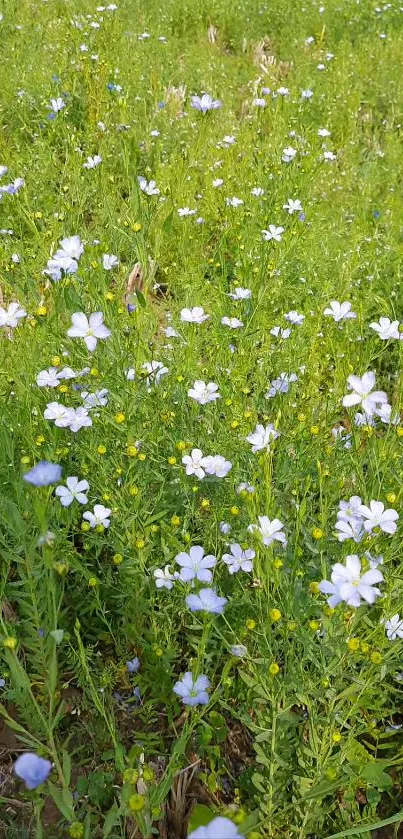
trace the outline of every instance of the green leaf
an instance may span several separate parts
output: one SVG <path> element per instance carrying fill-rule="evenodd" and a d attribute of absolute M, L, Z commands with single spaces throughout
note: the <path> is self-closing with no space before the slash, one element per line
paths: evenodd
<path fill-rule="evenodd" d="M 196 804 L 191 814 L 188 831 L 191 833 L 200 827 L 208 825 L 213 819 L 215 815 L 208 807 L 202 804 Z"/>
<path fill-rule="evenodd" d="M 246 684 L 249 687 L 253 688 L 256 684 L 256 680 L 249 675 L 249 674 L 242 670 L 239 670 L 238 673 L 239 675 Z"/>
<path fill-rule="evenodd" d="M 136 296 L 139 304 L 141 308 L 146 308 L 147 305 L 146 300 L 143 294 L 140 290 L 136 288 L 135 291 Z"/>
<path fill-rule="evenodd" d="M 104 822 L 102 835 L 104 839 L 109 836 L 112 829 L 118 822 L 120 818 L 120 810 L 117 804 L 113 804 L 110 809 L 106 815 Z"/>
<path fill-rule="evenodd" d="M 346 831 L 339 832 L 326 838 L 329 839 L 343 839 L 350 836 L 354 837 L 363 833 L 375 831 L 394 823 L 399 822 L 403 822 L 403 811 L 402 811 L 389 818 L 376 823 L 361 825 Z"/>
<path fill-rule="evenodd" d="M 388 773 L 384 772 L 382 765 L 381 766 L 376 762 L 368 763 L 361 771 L 361 776 L 364 781 L 381 790 L 389 789 L 394 785 L 391 777 Z"/>
<path fill-rule="evenodd" d="M 54 802 L 64 817 L 69 821 L 74 821 L 74 806 L 72 794 L 69 790 L 65 789 L 62 790 L 55 786 L 50 782 L 48 782 L 47 788 Z"/>
<path fill-rule="evenodd" d="M 67 785 L 70 785 L 71 775 L 71 759 L 69 753 L 63 748 L 62 755 L 62 764 L 63 774 Z"/>
<path fill-rule="evenodd" d="M 171 232 L 173 220 L 173 210 L 171 210 L 169 214 L 167 216 L 162 224 L 162 229 L 165 233 L 169 234 Z"/>

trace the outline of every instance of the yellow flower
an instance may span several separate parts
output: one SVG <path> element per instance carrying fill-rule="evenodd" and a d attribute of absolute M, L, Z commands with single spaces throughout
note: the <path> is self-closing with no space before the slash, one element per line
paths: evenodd
<path fill-rule="evenodd" d="M 98 583 L 97 579 L 94 577 L 90 577 L 88 581 L 88 586 L 91 587 L 96 587 Z"/>
<path fill-rule="evenodd" d="M 54 563 L 53 567 L 57 574 L 58 573 L 61 577 L 65 576 L 68 572 L 68 567 L 67 563 L 60 561 Z"/>
<path fill-rule="evenodd" d="M 90 525 L 88 522 L 84 521 L 81 524 L 81 530 L 84 532 L 88 532 L 90 529 Z"/>
<path fill-rule="evenodd" d="M 273 676 L 277 675 L 278 674 L 280 670 L 279 666 L 276 662 L 272 662 L 269 667 L 269 673 Z"/>
<path fill-rule="evenodd" d="M 283 566 L 283 562 L 281 559 L 277 558 L 273 561 L 273 566 L 275 570 L 278 570 L 282 568 Z"/>
<path fill-rule="evenodd" d="M 46 316 L 47 312 L 47 310 L 46 306 L 42 305 L 43 306 L 40 306 L 36 309 L 35 314 L 38 316 Z"/>
<path fill-rule="evenodd" d="M 84 835 L 84 825 L 78 822 L 73 822 L 68 829 L 68 833 L 71 838 L 72 839 L 81 839 Z"/>
<path fill-rule="evenodd" d="M 342 737 L 340 732 L 335 731 L 332 735 L 332 739 L 334 743 L 338 743 L 341 741 Z"/>
<path fill-rule="evenodd" d="M 239 425 L 240 424 L 239 421 L 235 420 L 233 420 L 230 424 L 230 428 L 233 430 L 235 430 Z"/>
<path fill-rule="evenodd" d="M 239 515 L 240 510 L 238 509 L 240 508 L 235 505 L 230 508 L 231 515 L 235 516 Z"/>
<path fill-rule="evenodd" d="M 256 621 L 252 619 L 247 619 L 246 622 L 246 628 L 251 631 L 256 628 Z"/>
<path fill-rule="evenodd" d="M 173 466 L 174 465 L 178 462 L 177 461 L 176 457 L 172 456 L 171 455 L 168 459 L 168 464 Z"/>
<path fill-rule="evenodd" d="M 376 664 L 380 664 L 382 661 L 382 657 L 380 653 L 376 651 L 372 653 L 371 652 L 370 659 L 371 663 Z"/>
<path fill-rule="evenodd" d="M 105 294 L 105 299 L 110 302 L 114 300 L 114 295 L 111 291 L 107 291 Z"/>
<path fill-rule="evenodd" d="M 98 445 L 97 449 L 97 453 L 100 455 L 104 455 L 105 454 L 107 450 L 105 446 L 101 444 L 102 445 Z"/>
<path fill-rule="evenodd" d="M 201 501 L 201 507 L 204 509 L 208 509 L 210 506 L 210 500 L 206 498 L 203 498 Z"/>
<path fill-rule="evenodd" d="M 368 643 L 364 641 L 361 641 L 360 644 L 360 648 L 363 654 L 368 654 L 370 647 Z"/>
<path fill-rule="evenodd" d="M 117 424 L 120 424 L 124 422 L 125 420 L 125 414 L 121 412 L 120 412 L 115 415 L 115 420 Z"/>
<path fill-rule="evenodd" d="M 177 515 L 173 515 L 171 518 L 171 525 L 175 527 L 179 526 L 181 521 L 179 517 Z"/>
<path fill-rule="evenodd" d="M 300 422 L 304 422 L 306 419 L 306 415 L 303 413 L 299 413 L 297 416 L 298 421 Z"/>
<path fill-rule="evenodd" d="M 124 770 L 123 775 L 123 781 L 132 785 L 135 785 L 139 779 L 139 774 L 138 770 L 132 768 L 128 768 Z"/>
<path fill-rule="evenodd" d="M 123 561 L 123 557 L 122 554 L 118 553 L 116 553 L 113 557 L 113 562 L 116 566 L 120 565 Z"/>
<path fill-rule="evenodd" d="M 35 439 L 35 443 L 37 446 L 41 446 L 45 441 L 45 439 L 42 435 L 38 435 Z"/>
<path fill-rule="evenodd" d="M 135 486 L 130 487 L 129 490 L 129 494 L 132 496 L 137 496 L 139 492 L 139 491 L 138 487 L 134 485 Z"/>
<path fill-rule="evenodd" d="M 144 548 L 145 544 L 145 541 L 141 538 L 137 540 L 136 541 L 135 545 L 137 549 L 141 549 Z"/>
<path fill-rule="evenodd" d="M 63 384 L 58 386 L 58 391 L 61 393 L 67 393 L 69 389 L 67 385 Z"/>
<path fill-rule="evenodd" d="M 23 456 L 20 461 L 22 465 L 28 465 L 30 462 L 30 457 L 28 456 Z"/>
<path fill-rule="evenodd" d="M 308 623 L 309 628 L 314 631 L 316 631 L 319 629 L 320 625 L 319 621 L 315 620 L 310 620 Z"/>
<path fill-rule="evenodd" d="M 357 638 L 351 638 L 347 640 L 347 645 L 350 652 L 355 652 L 359 650 L 360 646 L 360 640 Z"/>
<path fill-rule="evenodd" d="M 94 367 L 90 369 L 90 375 L 93 377 L 97 377 L 99 376 L 99 372 L 97 368 Z"/>
<path fill-rule="evenodd" d="M 17 644 L 18 643 L 16 638 L 12 636 L 7 636 L 3 641 L 3 646 L 7 649 L 13 650 L 16 648 Z"/>
<path fill-rule="evenodd" d="M 319 540 L 323 538 L 324 534 L 323 530 L 319 528 L 314 528 L 312 532 L 312 535 L 315 540 Z"/>
<path fill-rule="evenodd" d="M 396 500 L 396 494 L 392 492 L 391 492 L 386 495 L 387 502 L 394 504 Z"/>
<path fill-rule="evenodd" d="M 131 226 L 131 228 L 133 231 L 134 232 L 139 232 L 141 229 L 142 226 L 138 221 Z"/>
<path fill-rule="evenodd" d="M 54 356 L 51 358 L 51 362 L 52 366 L 57 367 L 60 365 L 61 361 L 61 360 L 60 356 Z"/>
<path fill-rule="evenodd" d="M 282 617 L 281 612 L 276 608 L 272 608 L 269 613 L 270 617 L 273 622 L 277 622 L 282 619 L 280 618 Z"/>
<path fill-rule="evenodd" d="M 318 426 L 314 425 L 310 428 L 311 433 L 313 436 L 317 436 L 319 434 L 319 430 L 320 430 Z"/>
<path fill-rule="evenodd" d="M 187 447 L 185 442 L 184 441 L 180 441 L 176 444 L 176 448 L 180 451 L 184 451 L 186 448 Z"/>
<path fill-rule="evenodd" d="M 142 453 L 138 454 L 138 460 L 142 462 L 144 462 L 146 459 L 146 454 Z"/>
<path fill-rule="evenodd" d="M 397 427 L 396 432 L 398 437 L 403 437 L 403 427 Z"/>
<path fill-rule="evenodd" d="M 142 795 L 136 793 L 129 797 L 129 808 L 134 812 L 139 812 L 144 809 L 145 805 L 145 797 Z"/>
<path fill-rule="evenodd" d="M 318 594 L 320 590 L 319 587 L 319 583 L 316 581 L 312 581 L 309 585 L 309 589 L 312 594 Z"/>
<path fill-rule="evenodd" d="M 158 647 L 155 649 L 155 653 L 157 657 L 162 657 L 163 653 L 163 652 L 162 648 Z"/>
<path fill-rule="evenodd" d="M 127 455 L 130 457 L 136 457 L 138 453 L 138 451 L 135 445 L 128 445 L 127 448 Z"/>

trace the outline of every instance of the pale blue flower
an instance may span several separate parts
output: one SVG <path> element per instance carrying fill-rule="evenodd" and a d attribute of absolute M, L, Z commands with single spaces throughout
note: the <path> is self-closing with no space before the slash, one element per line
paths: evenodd
<path fill-rule="evenodd" d="M 27 789 L 34 789 L 46 781 L 52 769 L 52 765 L 50 761 L 40 757 L 34 753 L 27 752 L 21 755 L 16 761 L 14 765 L 14 770 L 17 776 L 25 782 Z"/>
<path fill-rule="evenodd" d="M 24 480 L 37 487 L 47 486 L 60 480 L 62 472 L 60 465 L 52 463 L 43 459 L 31 469 L 23 475 Z"/>
<path fill-rule="evenodd" d="M 233 822 L 226 818 L 222 817 L 216 817 L 206 826 L 200 827 L 188 835 L 188 839 L 244 839 L 244 834 L 239 833 L 237 826 Z"/>
<path fill-rule="evenodd" d="M 209 697 L 207 692 L 210 687 L 210 682 L 207 676 L 202 674 L 195 679 L 191 672 L 187 671 L 181 679 L 175 683 L 173 690 L 181 699 L 184 704 L 190 706 L 205 705 L 209 702 Z"/>
<path fill-rule="evenodd" d="M 192 612 L 201 611 L 213 614 L 222 614 L 227 601 L 226 597 L 220 597 L 214 588 L 205 588 L 200 590 L 198 594 L 191 594 L 186 597 L 186 604 Z"/>
<path fill-rule="evenodd" d="M 140 661 L 138 657 L 134 657 L 133 659 L 126 662 L 127 669 L 129 673 L 136 673 L 139 671 L 140 667 Z"/>

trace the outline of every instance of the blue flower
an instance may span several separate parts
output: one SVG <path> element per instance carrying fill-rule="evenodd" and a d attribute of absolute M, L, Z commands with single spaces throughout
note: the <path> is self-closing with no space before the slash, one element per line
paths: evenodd
<path fill-rule="evenodd" d="M 52 769 L 52 765 L 50 761 L 40 757 L 34 753 L 27 752 L 21 755 L 16 761 L 14 765 L 14 770 L 17 776 L 21 778 L 25 783 L 27 789 L 34 789 L 46 781 Z"/>
<path fill-rule="evenodd" d="M 222 614 L 227 601 L 226 597 L 220 597 L 214 588 L 205 588 L 200 590 L 198 594 L 191 594 L 186 597 L 186 604 L 192 612 L 202 611 L 213 614 Z"/>
<path fill-rule="evenodd" d="M 195 679 L 191 672 L 186 672 L 181 680 L 177 681 L 174 686 L 173 691 L 181 698 L 183 703 L 190 706 L 201 705 L 205 705 L 209 702 L 209 697 L 207 692 L 210 686 L 210 682 L 207 676 L 201 675 Z"/>
<path fill-rule="evenodd" d="M 60 480 L 61 479 L 62 471 L 61 466 L 44 460 L 39 462 L 29 471 L 23 475 L 24 480 L 37 487 L 47 486 Z"/>
<path fill-rule="evenodd" d="M 6 683 L 5 679 L 1 678 L 0 679 L 0 689 L 4 688 L 6 684 Z"/>
<path fill-rule="evenodd" d="M 129 673 L 136 673 L 139 671 L 140 667 L 140 661 L 138 657 L 133 658 L 133 659 L 126 662 L 127 669 Z"/>

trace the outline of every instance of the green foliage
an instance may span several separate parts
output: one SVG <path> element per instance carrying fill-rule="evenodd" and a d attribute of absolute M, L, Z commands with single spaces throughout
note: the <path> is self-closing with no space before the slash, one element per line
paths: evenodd
<path fill-rule="evenodd" d="M 10 0 L 2 6 L 0 165 L 7 165 L 0 187 L 22 176 L 26 182 L 16 195 L 0 194 L 0 306 L 18 300 L 28 313 L 15 329 L 0 328 L 0 636 L 1 722 L 21 747 L 53 761 L 48 784 L 30 792 L 8 772 L 2 795 L 1 835 L 124 839 L 190 832 L 220 814 L 233 820 L 245 836 L 284 839 L 367 836 L 385 826 L 396 837 L 402 822 L 402 639 L 388 640 L 383 623 L 403 610 L 402 515 L 402 343 L 396 339 L 382 341 L 369 325 L 381 317 L 402 320 L 401 135 L 403 96 L 399 73 L 403 44 L 399 6 L 330 0 L 326 4 L 213 0 L 118 0 L 116 11 L 85 0 Z M 213 584 L 227 601 L 223 616 L 190 612 L 185 597 L 199 590 L 176 580 L 171 589 L 156 587 L 155 570 L 178 571 L 174 557 L 198 543 L 218 558 Z M 317 583 L 330 578 L 331 566 L 356 552 L 367 570 L 369 556 L 383 556 L 381 597 L 371 606 L 328 608 Z M 375 528 L 359 541 L 339 542 L 334 529 L 339 502 L 354 495 L 378 500 L 400 513 L 396 535 Z M 354 425 L 355 408 L 343 408 L 347 377 L 371 370 L 387 395 L 397 422 Z M 53 488 L 28 486 L 22 474 L 41 459 L 61 464 L 64 475 L 89 480 L 88 505 L 63 507 Z M 82 407 L 82 393 L 106 388 L 109 402 L 91 409 L 92 425 L 75 433 L 43 418 L 49 401 Z M 77 271 L 54 283 L 42 272 L 63 238 L 75 235 L 85 244 Z M 68 336 L 72 313 L 102 311 L 111 335 L 90 352 L 83 341 Z M 233 465 L 226 478 L 187 476 L 181 459 L 195 449 L 225 457 Z M 209 705 L 184 707 L 172 687 L 186 671 L 209 676 Z M 255 549 L 253 573 L 230 574 L 222 558 L 230 542 Z M 260 515 L 282 520 L 288 543 L 265 546 L 254 529 Z M 258 424 L 271 424 L 281 433 L 268 450 L 252 453 L 247 438 Z M 196 379 L 218 383 L 220 399 L 202 406 L 187 396 Z M 39 371 L 68 366 L 81 373 L 53 388 L 36 385 Z M 98 503 L 110 508 L 110 527 L 89 528 L 81 516 Z M 323 314 L 332 300 L 349 301 L 357 318 L 337 323 Z M 192 108 L 191 97 L 208 91 L 223 107 L 203 115 Z M 181 321 L 181 309 L 202 305 L 210 318 L 199 326 Z M 266 394 L 281 373 L 297 374 L 287 393 Z M 169 370 L 157 384 L 143 365 L 157 361 Z M 280 242 L 262 240 L 270 223 L 285 228 Z M 154 180 L 160 195 L 145 195 L 137 178 Z M 303 324 L 291 326 L 283 317 L 289 310 L 304 314 Z M 251 297 L 235 302 L 229 295 L 238 287 L 250 289 Z M 59 96 L 66 105 L 50 119 L 50 100 Z M 104 268 L 104 254 L 115 254 L 120 262 L 111 271 Z M 289 199 L 302 201 L 303 215 L 285 210 Z M 229 330 L 222 317 L 240 318 L 243 328 Z M 288 145 L 298 152 L 289 165 L 281 160 Z M 289 338 L 272 335 L 277 326 L 292 328 Z M 94 169 L 82 165 L 98 153 L 103 161 Z M 140 658 L 139 672 L 129 673 L 127 662 Z M 17 826 L 8 819 L 18 798 Z M 18 753 L 11 740 L 8 768 Z M 135 265 L 137 282 L 127 285 Z M 247 647 L 238 657 L 233 645 Z"/>

